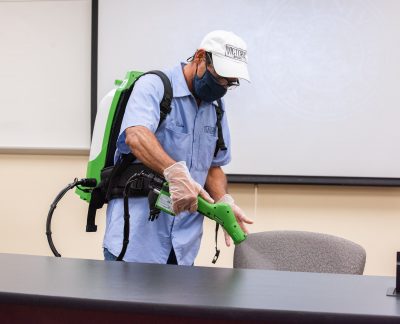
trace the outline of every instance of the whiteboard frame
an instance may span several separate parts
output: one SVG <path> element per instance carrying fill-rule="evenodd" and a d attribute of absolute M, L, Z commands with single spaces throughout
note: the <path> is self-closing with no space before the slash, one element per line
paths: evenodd
<path fill-rule="evenodd" d="M 82 156 L 89 155 L 90 150 L 90 146 L 84 145 L 85 146 L 79 145 L 53 146 L 51 145 L 20 145 L 0 145 L 0 155 L 12 154 L 15 155 L 63 155 Z M 0 2 L 40 2 L 43 0 L 15 0 L 13 1 L 9 0 L 0 0 Z M 90 38 L 92 42 L 93 39 L 94 33 L 93 35 L 94 30 L 92 28 Z M 86 3 L 93 5 L 94 0 L 90 0 Z M 91 12 L 86 18 L 91 18 L 94 16 Z M 92 75 L 94 70 L 90 69 L 90 74 Z M 96 116 L 90 116 L 90 121 Z M 90 88 L 92 84 L 93 84 L 91 79 Z M 90 128 L 90 137 L 92 133 Z M 96 33 L 97 36 L 97 30 Z"/>
<path fill-rule="evenodd" d="M 349 177 L 327 176 L 313 176 L 291 175 L 276 175 L 242 174 L 227 174 L 228 183 L 255 184 L 295 185 L 321 185 L 344 186 L 359 186 L 382 187 L 400 187 L 400 178 L 365 177 Z M 97 96 L 98 80 L 98 34 L 99 0 L 92 0 L 92 41 L 91 86 L 91 134 L 93 134 L 93 130 L 97 109 L 97 104 L 98 100 Z"/>

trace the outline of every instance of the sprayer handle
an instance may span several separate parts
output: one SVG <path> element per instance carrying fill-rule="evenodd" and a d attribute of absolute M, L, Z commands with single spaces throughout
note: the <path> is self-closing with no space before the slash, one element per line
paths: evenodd
<path fill-rule="evenodd" d="M 243 231 L 237 221 L 233 211 L 230 205 L 226 203 L 218 203 L 212 204 L 208 202 L 199 196 L 198 199 L 198 212 L 220 224 L 223 227 L 233 240 L 235 245 L 240 243 L 246 239 L 247 235 Z"/>

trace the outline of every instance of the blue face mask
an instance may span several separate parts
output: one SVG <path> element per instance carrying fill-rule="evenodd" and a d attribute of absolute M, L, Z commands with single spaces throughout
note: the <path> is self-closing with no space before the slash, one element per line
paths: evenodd
<path fill-rule="evenodd" d="M 220 85 L 208 69 L 200 79 L 197 75 L 197 69 L 193 81 L 193 88 L 195 97 L 203 101 L 208 102 L 212 102 L 223 97 L 226 94 L 227 90 L 224 86 Z"/>

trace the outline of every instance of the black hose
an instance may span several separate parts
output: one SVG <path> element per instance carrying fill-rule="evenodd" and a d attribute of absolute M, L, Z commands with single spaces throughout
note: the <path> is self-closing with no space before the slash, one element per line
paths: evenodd
<path fill-rule="evenodd" d="M 124 220 L 123 237 L 123 241 L 122 248 L 116 260 L 117 261 L 123 261 L 123 258 L 126 252 L 129 241 L 130 225 L 129 202 L 129 192 L 131 184 L 137 180 L 139 178 L 145 175 L 143 171 L 139 173 L 136 173 L 129 178 L 125 185 L 123 193 L 124 207 Z"/>
<path fill-rule="evenodd" d="M 116 260 L 118 261 L 122 261 L 127 249 L 129 243 L 130 225 L 129 202 L 129 193 L 131 185 L 140 177 L 147 177 L 150 181 L 149 185 L 149 189 L 152 190 L 155 188 L 161 189 L 163 183 L 164 183 L 165 179 L 151 172 L 141 171 L 142 172 L 136 173 L 129 178 L 126 183 L 124 189 L 123 193 L 124 207 L 124 221 L 123 238 L 123 242 L 121 251 L 118 256 Z"/>
<path fill-rule="evenodd" d="M 51 224 L 52 218 L 54 211 L 57 206 L 58 203 L 68 191 L 76 186 L 81 185 L 85 187 L 95 187 L 97 183 L 96 179 L 88 179 L 86 178 L 78 180 L 79 179 L 75 178 L 73 183 L 68 184 L 65 188 L 61 190 L 59 194 L 56 197 L 51 205 L 50 204 L 50 209 L 48 213 L 46 224 L 46 234 L 49 246 L 55 257 L 61 257 L 61 255 L 56 249 L 52 239 Z"/>

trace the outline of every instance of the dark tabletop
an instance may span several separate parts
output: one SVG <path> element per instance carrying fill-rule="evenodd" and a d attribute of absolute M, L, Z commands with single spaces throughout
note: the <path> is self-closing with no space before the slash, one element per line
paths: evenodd
<path fill-rule="evenodd" d="M 284 318 L 309 319 L 318 322 L 318 318 L 364 322 L 368 321 L 380 323 L 400 320 L 400 298 L 386 296 L 387 288 L 395 286 L 395 277 L 387 277 L 305 273 L 241 269 L 194 267 L 130 263 L 5 254 L 0 254 L 0 303 L 18 302 L 27 304 L 50 305 L 104 309 L 148 312 L 172 315 L 178 314 L 187 316 L 210 317 L 233 319 L 261 320 L 271 318 L 279 320 Z"/>

